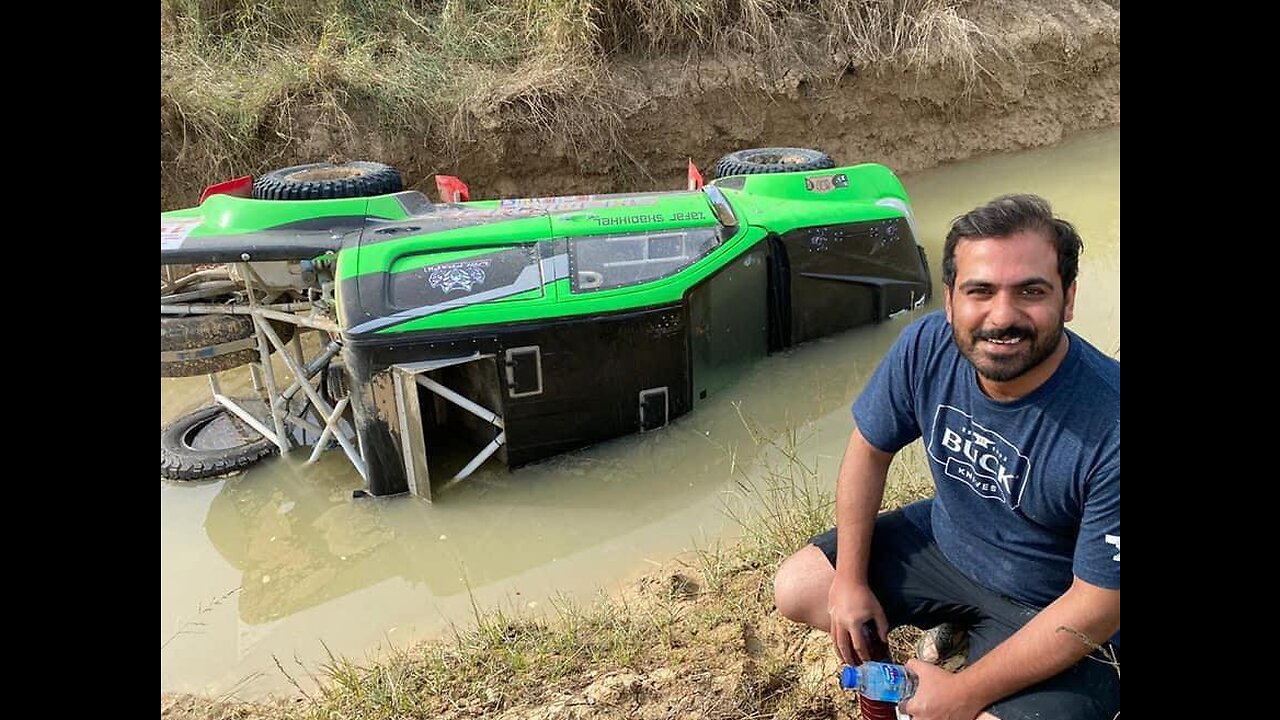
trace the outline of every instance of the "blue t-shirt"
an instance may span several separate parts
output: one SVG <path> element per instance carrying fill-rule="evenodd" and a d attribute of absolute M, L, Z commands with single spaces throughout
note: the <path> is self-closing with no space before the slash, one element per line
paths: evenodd
<path fill-rule="evenodd" d="M 853 413 L 862 436 L 881 451 L 894 452 L 922 437 L 937 491 L 929 516 L 930 529 L 941 551 L 957 568 L 981 586 L 1037 607 L 1044 607 L 1069 589 L 1073 574 L 1090 583 L 1110 590 L 1120 588 L 1120 364 L 1068 330 L 1069 351 L 1051 378 L 1027 396 L 1011 402 L 995 402 L 980 390 L 973 366 L 957 349 L 944 313 L 936 311 L 912 323 L 902 333 L 853 406 Z"/>

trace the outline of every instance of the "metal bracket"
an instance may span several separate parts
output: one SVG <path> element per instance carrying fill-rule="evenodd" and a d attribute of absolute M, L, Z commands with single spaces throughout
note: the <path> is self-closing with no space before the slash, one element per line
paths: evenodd
<path fill-rule="evenodd" d="M 402 441 L 404 463 L 410 492 L 431 501 L 432 492 L 427 461 L 425 436 L 416 386 L 420 385 L 446 400 L 482 419 L 500 430 L 497 436 L 474 456 L 465 466 L 446 483 L 441 486 L 441 490 L 469 476 L 506 442 L 504 421 L 501 415 L 478 404 L 426 375 L 433 370 L 496 357 L 491 353 L 476 353 L 468 356 L 396 365 L 392 366 L 396 392 L 396 403 Z M 539 393 L 541 387 L 539 370 Z"/>
<path fill-rule="evenodd" d="M 669 405 L 668 386 L 642 390 L 639 394 L 639 406 L 640 428 L 642 432 L 666 426 L 669 421 Z M 646 410 L 649 398 L 654 398 L 661 397 L 661 422 L 649 423 L 651 419 L 656 421 L 657 417 L 651 418 L 647 417 Z"/>
<path fill-rule="evenodd" d="M 543 377 L 540 352 L 540 346 L 525 346 L 506 350 L 505 357 L 505 371 L 508 388 L 508 394 L 511 399 L 536 395 L 543 393 Z M 536 384 L 535 389 L 517 392 L 516 364 L 522 361 L 527 361 L 529 354 L 533 356 Z"/>

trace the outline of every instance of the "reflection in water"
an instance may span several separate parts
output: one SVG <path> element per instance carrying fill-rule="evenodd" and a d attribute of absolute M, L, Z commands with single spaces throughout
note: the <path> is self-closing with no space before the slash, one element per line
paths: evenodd
<path fill-rule="evenodd" d="M 541 610 L 556 592 L 586 598 L 684 550 L 738 534 L 721 511 L 727 495 L 739 491 L 734 478 L 754 477 L 762 460 L 743 424 L 744 418 L 771 433 L 802 426 L 801 455 L 819 466 L 823 483 L 830 483 L 851 426 L 848 407 L 889 345 L 911 317 L 903 315 L 879 326 L 859 329 L 766 358 L 735 383 L 665 429 L 613 441 L 512 472 L 488 465 L 432 504 L 410 497 L 352 500 L 351 493 L 364 485 L 340 452 L 328 453 L 317 465 L 302 467 L 307 451 L 265 461 L 237 478 L 198 484 L 161 483 L 162 689 L 247 696 L 289 691 L 290 683 L 276 668 L 277 659 L 304 683 L 307 673 L 291 664 L 295 658 L 313 672 L 327 657 L 327 649 L 356 659 L 389 643 L 400 647 L 470 618 L 472 603 Z M 906 177 L 938 286 L 942 237 L 951 218 L 1002 192 L 1039 191 L 1080 228 L 1086 243 L 1074 329 L 1106 351 L 1119 354 L 1119 129 L 1077 137 L 1057 147 L 959 163 Z M 162 422 L 208 401 L 203 379 L 162 380 Z"/>
<path fill-rule="evenodd" d="M 228 480 L 210 504 L 205 524 L 210 543 L 243 575 L 238 608 L 240 619 L 253 624 L 275 620 L 392 577 L 425 586 L 436 599 L 465 593 L 468 586 L 495 582 L 669 517 L 682 508 L 713 500 L 717 491 L 724 490 L 731 461 L 746 469 L 752 461 L 748 433 L 732 400 L 733 388 L 720 401 L 699 409 L 695 417 L 668 427 L 510 472 L 492 463 L 433 504 L 411 497 L 351 500 L 351 491 L 363 485 L 338 455 L 317 466 L 301 466 L 304 451 L 250 468 L 244 475 Z M 847 405 L 851 379 L 865 380 L 847 371 L 848 350 L 838 343 L 818 344 L 769 359 L 735 389 L 798 423 L 807 421 Z M 877 345 L 886 347 L 905 317 L 892 324 L 894 332 L 881 332 Z M 823 378 L 837 378 L 841 386 L 823 391 Z"/>
<path fill-rule="evenodd" d="M 393 552 L 395 533 L 370 504 L 350 502 L 350 490 L 343 491 L 343 480 L 332 473 L 312 473 L 287 460 L 256 467 L 240 478 L 227 483 L 210 505 L 206 525 L 209 540 L 224 558 L 242 572 L 242 585 L 237 610 L 242 621 L 257 624 L 283 617 L 382 580 L 384 569 L 395 565 L 373 562 L 377 553 Z"/>

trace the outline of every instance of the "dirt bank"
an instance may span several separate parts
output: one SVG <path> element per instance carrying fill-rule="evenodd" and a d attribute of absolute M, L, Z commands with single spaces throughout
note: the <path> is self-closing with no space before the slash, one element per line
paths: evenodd
<path fill-rule="evenodd" d="M 842 163 L 877 161 L 903 173 L 978 154 L 1052 144 L 1072 132 L 1120 123 L 1120 36 L 1118 7 L 1102 2 L 1002 0 L 964 5 L 965 20 L 991 40 L 986 53 L 969 58 L 917 62 L 925 71 L 907 70 L 902 62 L 853 65 L 813 47 L 798 47 L 790 55 L 646 60 L 608 67 L 590 97 L 546 94 L 527 76 L 473 100 L 446 126 L 424 126 L 420 132 L 382 132 L 372 114 L 354 106 L 341 121 L 304 112 L 292 114 L 289 126 L 261 129 L 281 139 L 266 154 L 272 167 L 322 159 L 378 159 L 401 168 L 411 188 L 434 194 L 433 174 L 455 174 L 467 180 L 475 197 L 523 196 L 673 188 L 683 184 L 686 157 L 707 170 L 721 154 L 746 147 L 794 145 L 824 149 Z M 162 100 L 161 209 L 191 205 L 204 185 L 228 172 L 211 166 Z"/>
<path fill-rule="evenodd" d="M 622 662 L 600 648 L 599 636 L 612 631 L 599 626 L 569 655 L 557 641 L 545 637 L 527 640 L 544 632 L 536 622 L 507 618 L 495 630 L 504 642 L 525 658 L 524 683 L 500 673 L 477 683 L 475 667 L 469 667 L 471 681 L 427 697 L 419 694 L 429 671 L 422 655 L 412 652 L 374 668 L 368 675 L 322 696 L 282 698 L 267 704 L 161 694 L 161 718 L 172 720 L 254 720 L 272 718 L 346 717 L 351 718 L 406 717 L 448 720 L 689 720 L 759 718 L 822 720 L 856 717 L 852 697 L 835 683 L 839 668 L 826 633 L 806 631 L 772 611 L 771 568 L 742 566 L 708 579 L 692 562 L 672 561 L 663 570 L 641 577 L 617 602 L 631 617 L 640 617 L 648 635 L 638 653 Z M 903 627 L 890 635 L 894 653 L 904 662 L 918 631 Z M 578 662 L 574 672 L 563 672 L 561 665 Z M 541 652 L 527 652 L 529 645 L 546 649 Z"/>

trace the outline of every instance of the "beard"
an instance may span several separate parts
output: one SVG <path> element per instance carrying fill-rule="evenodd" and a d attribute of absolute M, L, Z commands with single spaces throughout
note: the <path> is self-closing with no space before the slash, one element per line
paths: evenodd
<path fill-rule="evenodd" d="M 952 331 L 953 339 L 960 351 L 972 364 L 980 376 L 992 382 L 1006 382 L 1016 379 L 1039 365 L 1052 355 L 1061 341 L 1065 326 L 1065 321 L 1061 313 L 1056 324 L 1038 334 L 1032 326 L 1014 326 L 1003 328 L 977 330 L 964 335 L 953 325 Z M 981 340 L 1023 340 L 1016 352 L 995 354 L 989 352 L 983 347 L 991 347 Z"/>

